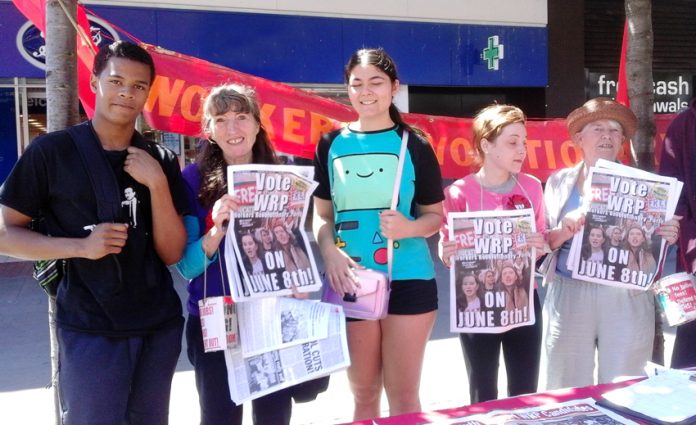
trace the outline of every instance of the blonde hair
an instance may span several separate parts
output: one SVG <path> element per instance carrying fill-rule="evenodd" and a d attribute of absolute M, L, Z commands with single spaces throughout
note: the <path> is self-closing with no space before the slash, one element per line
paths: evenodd
<path fill-rule="evenodd" d="M 515 123 L 526 124 L 526 116 L 520 108 L 512 105 L 501 105 L 495 104 L 487 107 L 478 112 L 473 121 L 472 127 L 473 133 L 473 139 L 472 141 L 480 162 L 486 157 L 482 147 L 482 140 L 485 139 L 493 143 L 506 126 Z"/>

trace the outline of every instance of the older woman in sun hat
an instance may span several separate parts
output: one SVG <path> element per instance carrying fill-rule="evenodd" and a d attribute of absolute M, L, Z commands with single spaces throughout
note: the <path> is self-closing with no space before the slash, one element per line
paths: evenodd
<path fill-rule="evenodd" d="M 572 238 L 583 227 L 585 216 L 581 211 L 582 199 L 590 194 L 585 184 L 590 168 L 601 158 L 615 162 L 624 142 L 632 137 L 637 127 L 637 118 L 630 109 L 608 98 L 599 97 L 588 101 L 567 116 L 567 126 L 572 140 L 582 153 L 584 159 L 574 167 L 559 170 L 547 180 L 544 199 L 547 214 L 548 242 L 552 251 L 541 268 L 545 271 L 545 283 L 549 284 L 544 304 L 544 360 L 546 372 L 542 374 L 542 385 L 549 389 L 590 385 L 594 383 L 595 354 L 598 360 L 598 379 L 600 383 L 609 382 L 619 376 L 641 374 L 646 361 L 651 358 L 655 326 L 654 299 L 652 292 L 633 290 L 575 280 L 566 265 Z M 657 231 L 672 244 L 677 239 L 678 221 L 670 220 L 662 225 Z"/>

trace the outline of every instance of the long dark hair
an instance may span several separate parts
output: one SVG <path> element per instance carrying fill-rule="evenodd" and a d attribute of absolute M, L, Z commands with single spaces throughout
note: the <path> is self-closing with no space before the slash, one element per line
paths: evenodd
<path fill-rule="evenodd" d="M 252 162 L 263 164 L 278 164 L 279 162 L 266 131 L 261 123 L 259 106 L 254 89 L 247 86 L 232 84 L 225 84 L 212 89 L 204 102 L 202 126 L 205 134 L 212 134 L 213 117 L 232 111 L 239 113 L 247 113 L 253 116 L 259 128 L 252 150 Z M 209 208 L 223 195 L 227 192 L 226 170 L 227 164 L 224 158 L 222 150 L 213 139 L 208 139 L 203 145 L 196 159 L 201 175 L 201 185 L 198 198 L 204 207 Z"/>
<path fill-rule="evenodd" d="M 589 239 L 591 232 L 596 229 L 600 230 L 603 239 L 602 248 L 602 252 L 606 254 L 607 239 L 605 232 L 603 228 L 600 224 L 595 224 L 588 226 L 585 235 L 586 241 L 581 248 L 581 256 L 584 260 L 588 260 L 592 255 L 592 250 Z"/>
<path fill-rule="evenodd" d="M 389 54 L 382 48 L 362 48 L 353 53 L 349 59 L 344 69 L 344 79 L 347 84 L 349 81 L 351 72 L 356 65 L 372 65 L 376 67 L 386 74 L 392 83 L 398 80 L 396 64 Z M 422 131 L 405 123 L 397 107 L 392 102 L 389 108 L 389 115 L 391 120 L 403 128 L 424 137 L 424 135 Z"/>

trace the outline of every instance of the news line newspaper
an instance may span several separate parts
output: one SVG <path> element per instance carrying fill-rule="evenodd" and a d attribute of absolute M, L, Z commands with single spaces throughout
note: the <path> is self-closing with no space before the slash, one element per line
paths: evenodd
<path fill-rule="evenodd" d="M 344 312 L 341 307 L 312 300 L 287 297 L 297 292 L 303 293 L 317 291 L 322 287 L 312 250 L 304 228 L 310 197 L 317 184 L 312 179 L 314 168 L 288 165 L 268 165 L 251 164 L 228 167 L 228 192 L 237 198 L 239 209 L 232 214 L 225 240 L 224 259 L 233 299 L 236 304 L 237 323 L 239 328 L 239 345 L 225 350 L 229 389 L 233 402 L 239 404 L 299 383 L 323 377 L 350 365 L 347 343 Z"/>
<path fill-rule="evenodd" d="M 433 425 L 638 425 L 637 423 L 600 406 L 591 398 L 567 401 L 562 403 L 546 404 L 542 406 L 510 410 L 497 410 L 486 413 L 439 421 L 427 422 Z"/>
<path fill-rule="evenodd" d="M 499 211 L 459 212 L 448 214 L 450 240 L 456 241 L 457 250 L 450 268 L 450 331 L 462 333 L 500 333 L 517 327 L 535 324 L 533 295 L 534 281 L 535 248 L 527 246 L 527 235 L 536 231 L 533 209 Z"/>
<path fill-rule="evenodd" d="M 676 179 L 647 172 L 620 164 L 600 159 L 591 169 L 587 179 L 591 195 L 584 200 L 583 206 L 586 216 L 584 227 L 573 238 L 567 265 L 574 279 L 582 280 L 617 287 L 642 290 L 647 290 L 659 274 L 666 255 L 666 241 L 655 231 L 661 224 L 673 217 L 683 184 Z"/>
<path fill-rule="evenodd" d="M 228 375 L 228 382 L 231 398 L 237 405 L 242 403 L 299 383 L 329 375 L 350 365 L 345 326 L 345 316 L 340 306 L 331 305 L 328 317 L 328 337 L 261 353 L 246 358 L 241 349 L 224 351 Z M 244 326 L 240 325 L 240 331 L 243 335 Z"/>

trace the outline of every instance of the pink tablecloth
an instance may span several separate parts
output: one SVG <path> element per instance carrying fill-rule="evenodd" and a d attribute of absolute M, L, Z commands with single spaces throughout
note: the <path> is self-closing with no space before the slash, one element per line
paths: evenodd
<path fill-rule="evenodd" d="M 563 389 L 485 402 L 467 406 L 428 412 L 421 412 L 390 417 L 378 418 L 371 420 L 354 422 L 350 425 L 418 425 L 444 419 L 461 417 L 469 415 L 485 413 L 494 410 L 506 410 L 538 406 L 546 404 L 562 402 L 577 399 L 590 398 L 599 399 L 602 393 L 631 384 L 641 380 L 637 379 L 618 383 L 606 384 L 577 388 Z"/>

